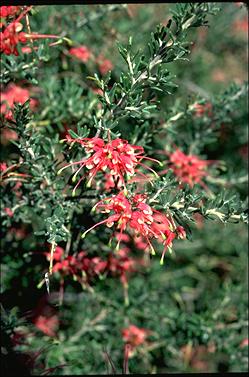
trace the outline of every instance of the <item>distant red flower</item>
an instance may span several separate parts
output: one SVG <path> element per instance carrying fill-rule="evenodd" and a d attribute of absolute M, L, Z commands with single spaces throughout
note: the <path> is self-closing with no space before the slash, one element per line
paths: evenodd
<path fill-rule="evenodd" d="M 113 69 L 113 65 L 112 62 L 108 59 L 104 58 L 104 56 L 100 54 L 96 61 L 98 65 L 99 70 L 102 75 L 104 75 L 109 72 L 109 71 Z"/>
<path fill-rule="evenodd" d="M 130 326 L 122 330 L 122 336 L 124 341 L 129 344 L 133 348 L 135 348 L 145 343 L 146 340 L 151 331 L 144 328 L 140 328 L 134 325 L 130 325 Z"/>
<path fill-rule="evenodd" d="M 198 229 L 202 229 L 204 226 L 204 219 L 202 215 L 198 213 L 195 213 L 193 216 L 194 220 L 195 218 L 196 226 Z"/>
<path fill-rule="evenodd" d="M 21 228 L 13 227 L 9 229 L 8 233 L 15 237 L 15 239 L 19 240 L 24 239 L 27 235 L 28 234 L 25 228 Z"/>
<path fill-rule="evenodd" d="M 205 187 L 205 185 L 202 181 L 203 178 L 208 175 L 207 168 L 212 162 L 208 160 L 201 160 L 198 156 L 194 155 L 187 155 L 183 153 L 179 148 L 176 151 L 169 155 L 169 165 L 180 182 L 187 183 L 192 187 L 197 183 Z"/>
<path fill-rule="evenodd" d="M 218 82 L 225 82 L 226 78 L 226 74 L 225 73 L 222 69 L 216 68 L 214 69 L 213 69 L 212 73 L 212 77 L 213 81 Z"/>
<path fill-rule="evenodd" d="M 4 172 L 7 168 L 8 167 L 6 163 L 5 162 L 1 162 L 0 165 L 0 172 Z"/>
<path fill-rule="evenodd" d="M 247 339 L 246 337 L 245 340 L 244 338 L 240 344 L 240 348 L 247 347 L 248 347 L 249 341 L 248 337 Z"/>
<path fill-rule="evenodd" d="M 107 262 L 98 257 L 89 258 L 84 251 L 82 251 L 75 255 L 71 255 L 65 256 L 65 252 L 63 248 L 57 246 L 54 252 L 53 256 L 53 260 L 56 262 L 53 267 L 52 272 L 60 272 L 64 276 L 68 275 L 72 275 L 78 279 L 79 283 L 82 279 L 82 271 L 85 272 L 88 279 L 100 274 L 104 271 L 107 265 Z M 50 252 L 46 252 L 45 254 L 48 260 L 50 259 Z"/>
<path fill-rule="evenodd" d="M 126 252 L 122 253 L 122 249 L 121 249 L 118 256 L 115 256 L 112 254 L 109 256 L 108 263 L 106 267 L 107 271 L 109 271 L 115 275 L 118 275 L 123 285 L 127 285 L 128 284 L 127 273 L 135 272 L 136 270 L 136 265 L 137 267 L 138 263 L 136 260 L 131 257 L 127 256 Z"/>
<path fill-rule="evenodd" d="M 246 33 L 244 34 L 248 35 L 248 16 L 246 16 L 242 19 L 235 20 L 232 26 L 232 28 L 235 32 L 240 33 Z"/>
<path fill-rule="evenodd" d="M 31 53 L 33 52 L 31 51 L 38 49 L 36 47 L 32 47 L 32 48 L 28 46 L 25 46 L 21 48 L 21 51 L 24 53 L 28 53 L 26 54 Z"/>
<path fill-rule="evenodd" d="M 103 95 L 103 90 L 99 88 L 93 88 L 92 91 L 97 94 L 102 95 Z"/>
<path fill-rule="evenodd" d="M 39 315 L 39 316 L 35 318 L 34 323 L 37 328 L 45 334 L 51 337 L 55 337 L 57 328 L 58 328 L 59 322 L 57 315 L 54 315 L 50 317 L 47 317 L 43 315 Z"/>
<path fill-rule="evenodd" d="M 89 47 L 83 46 L 79 46 L 81 47 L 72 47 L 69 51 L 70 54 L 76 57 L 80 60 L 85 63 L 89 60 L 92 54 L 88 48 Z"/>
<path fill-rule="evenodd" d="M 210 116 L 212 115 L 212 104 L 208 102 L 205 104 L 200 104 L 196 103 L 194 107 L 194 112 L 196 117 L 201 117 L 205 115 Z"/>
<path fill-rule="evenodd" d="M 12 217 L 13 217 L 14 213 L 10 208 L 6 207 L 5 206 L 4 210 L 7 215 L 7 216 Z"/>
<path fill-rule="evenodd" d="M 91 186 L 92 180 L 99 171 L 111 174 L 116 183 L 121 182 L 122 186 L 125 187 L 125 176 L 131 177 L 137 172 L 136 168 L 139 164 L 147 169 L 152 171 L 156 174 L 153 170 L 145 165 L 141 161 L 144 159 L 150 160 L 158 162 L 157 160 L 147 157 L 143 155 L 144 151 L 143 147 L 129 144 L 127 140 L 120 139 L 110 140 L 107 144 L 103 139 L 95 137 L 93 138 L 73 139 L 68 135 L 66 138 L 68 142 L 73 143 L 77 142 L 83 146 L 86 151 L 90 156 L 79 161 L 70 163 L 66 165 L 58 171 L 58 175 L 65 169 L 71 166 L 80 165 L 79 169 L 76 172 L 73 177 L 73 182 L 84 166 L 89 170 L 89 174 L 90 178 L 88 182 L 87 187 Z M 84 178 L 84 175 L 76 185 L 73 191 L 74 196 L 75 191 Z"/>
<path fill-rule="evenodd" d="M 56 262 L 53 267 L 52 271 L 55 272 L 60 271 L 64 274 L 62 275 L 66 275 L 70 274 L 75 275 L 76 271 L 77 262 L 76 258 L 70 255 L 70 256 L 65 257 L 65 253 L 64 249 L 58 246 L 57 245 L 53 254 L 53 260 Z M 48 252 L 44 254 L 46 255 L 48 260 L 50 260 L 50 252 Z"/>
<path fill-rule="evenodd" d="M 6 119 L 12 119 L 13 117 L 12 109 L 14 108 L 14 104 L 16 103 L 20 103 L 22 104 L 27 101 L 30 97 L 30 90 L 26 88 L 23 88 L 11 82 L 1 94 L 1 102 L 2 102 L 0 110 L 2 115 L 4 115 Z M 36 106 L 37 106 L 38 102 L 36 99 L 31 98 L 30 101 L 30 106 L 33 111 Z"/>

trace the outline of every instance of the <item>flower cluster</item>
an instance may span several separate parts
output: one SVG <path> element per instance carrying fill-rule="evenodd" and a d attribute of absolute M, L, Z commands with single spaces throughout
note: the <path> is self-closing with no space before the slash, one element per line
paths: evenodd
<path fill-rule="evenodd" d="M 163 263 L 165 252 L 172 247 L 172 242 L 176 237 L 181 238 L 185 238 L 186 235 L 183 227 L 175 225 L 173 218 L 169 215 L 165 215 L 154 209 L 145 202 L 147 198 L 145 194 L 137 194 L 128 198 L 125 196 L 124 192 L 120 192 L 120 193 L 109 198 L 102 200 L 95 205 L 94 209 L 98 210 L 102 213 L 109 213 L 108 217 L 88 229 L 82 236 L 83 238 L 89 231 L 102 224 L 106 224 L 109 228 L 116 224 L 116 229 L 120 231 L 121 235 L 128 230 L 135 235 L 142 236 L 150 249 L 152 254 L 156 253 L 151 243 L 151 239 L 156 239 L 164 245 L 164 248 L 161 259 L 161 264 Z M 120 238 L 117 245 L 117 249 L 119 248 Z"/>
<path fill-rule="evenodd" d="M 13 114 L 12 110 L 14 107 L 15 103 L 19 103 L 23 104 L 30 98 L 30 109 L 34 110 L 38 103 L 37 99 L 31 98 L 30 97 L 30 93 L 30 89 L 26 88 L 23 88 L 11 82 L 1 94 L 1 101 L 2 103 L 0 109 L 1 114 L 7 119 L 10 120 L 14 119 L 13 118 Z"/>
<path fill-rule="evenodd" d="M 98 172 L 104 173 L 105 180 L 104 183 L 105 190 L 115 189 L 120 190 L 118 194 L 111 196 L 100 201 L 93 207 L 92 211 L 97 210 L 102 213 L 109 213 L 108 217 L 94 225 L 83 233 L 82 238 L 90 231 L 101 224 L 111 227 L 115 224 L 115 230 L 120 232 L 116 249 L 118 250 L 124 232 L 128 231 L 131 235 L 140 239 L 144 250 L 150 249 L 152 254 L 156 254 L 151 242 L 154 238 L 164 246 L 160 263 L 162 264 L 167 250 L 171 250 L 173 240 L 176 238 L 185 238 L 186 234 L 184 228 L 176 225 L 170 213 L 163 214 L 150 206 L 147 202 L 147 194 L 138 194 L 128 195 L 126 183 L 130 183 L 132 177 L 136 174 L 148 178 L 136 168 L 140 165 L 158 175 L 155 171 L 141 162 L 141 160 L 146 159 L 159 163 L 159 161 L 149 157 L 144 156 L 144 151 L 143 147 L 129 144 L 127 140 L 118 138 L 112 141 L 109 136 L 108 143 L 99 137 L 89 138 L 73 138 L 67 135 L 65 140 L 71 143 L 78 143 L 85 148 L 87 156 L 79 161 L 72 162 L 59 169 L 58 174 L 68 167 L 73 167 L 79 165 L 72 178 L 74 183 L 77 176 L 84 166 L 88 171 L 79 180 L 73 190 L 73 196 L 87 173 L 89 177 L 87 185 L 89 188 L 94 178 Z M 129 261 L 125 264 L 128 265 Z"/>
<path fill-rule="evenodd" d="M 0 51 L 7 55 L 9 55 L 13 54 L 17 56 L 19 55 L 17 48 L 18 43 L 26 43 L 27 39 L 24 32 L 21 32 L 21 31 L 23 27 L 21 23 L 17 22 L 13 22 L 7 27 L 6 27 L 4 31 L 0 33 Z"/>
<path fill-rule="evenodd" d="M 196 103 L 194 107 L 194 113 L 196 117 L 203 117 L 201 116 L 206 115 L 210 117 L 212 114 L 212 104 L 209 102 L 208 102 L 204 104 L 200 104 Z"/>
<path fill-rule="evenodd" d="M 54 315 L 49 317 L 42 315 L 40 315 L 34 319 L 34 324 L 36 327 L 38 329 L 46 335 L 50 337 L 56 337 L 56 331 L 59 325 L 59 320 L 57 316 L 58 315 Z"/>
<path fill-rule="evenodd" d="M 144 265 L 144 261 L 139 259 L 135 259 L 129 256 L 130 249 L 126 246 L 123 246 L 116 254 L 110 253 L 107 259 L 105 260 L 99 257 L 89 257 L 85 251 L 80 251 L 78 254 L 66 256 L 63 248 L 57 246 L 53 254 L 54 265 L 51 272 L 59 273 L 62 279 L 62 283 L 64 286 L 64 277 L 71 275 L 77 281 L 84 287 L 90 288 L 89 283 L 98 276 L 110 274 L 115 277 L 119 277 L 125 291 L 125 295 L 127 295 L 128 281 L 128 274 L 137 271 L 139 265 Z M 125 235 L 121 235 L 117 234 L 116 237 L 123 241 L 127 241 Z M 50 259 L 50 252 L 44 252 L 48 260 Z"/>
<path fill-rule="evenodd" d="M 235 33 L 239 33 L 243 34 L 244 33 L 247 37 L 248 33 L 248 18 L 246 15 L 243 19 L 239 19 L 235 20 L 232 26 L 233 26 L 233 31 L 235 31 Z"/>
<path fill-rule="evenodd" d="M 103 55 L 99 55 L 97 59 L 97 62 L 100 73 L 103 75 L 107 74 L 109 71 L 113 69 L 113 65 L 111 61 L 110 60 L 105 58 Z"/>
<path fill-rule="evenodd" d="M 54 261 L 56 262 L 53 267 L 53 272 L 60 272 L 64 276 L 69 275 L 73 275 L 76 279 L 76 280 L 80 281 L 80 274 L 82 277 L 82 271 L 84 271 L 88 278 L 93 277 L 102 273 L 106 267 L 106 262 L 102 261 L 99 257 L 89 258 L 85 255 L 87 254 L 83 251 L 79 252 L 76 256 L 72 255 L 65 256 L 65 252 L 63 248 L 57 246 L 54 252 L 53 257 Z M 49 259 L 51 253 L 45 253 Z"/>
<path fill-rule="evenodd" d="M 1 18 L 5 18 L 14 16 L 20 11 L 20 7 L 18 6 L 1 6 L 0 9 L 0 16 Z"/>
<path fill-rule="evenodd" d="M 75 57 L 84 63 L 88 62 L 91 58 L 94 60 L 102 76 L 106 75 L 109 71 L 113 69 L 113 65 L 111 61 L 108 59 L 106 59 L 101 53 L 98 57 L 94 57 L 93 53 L 91 51 L 87 46 L 83 45 L 82 46 L 74 47 L 70 48 L 68 52 L 69 52 L 70 55 Z"/>
<path fill-rule="evenodd" d="M 135 259 L 130 256 L 129 257 L 130 249 L 127 247 L 122 247 L 117 253 L 109 255 L 106 266 L 106 272 L 110 272 L 113 276 L 118 276 L 125 289 L 128 287 L 128 274 L 135 272 L 136 272 L 139 266 L 144 264 L 142 260 Z"/>
<path fill-rule="evenodd" d="M 58 175 L 65 169 L 71 166 L 80 165 L 73 177 L 73 181 L 75 181 L 78 174 L 85 166 L 88 170 L 89 179 L 87 186 L 91 186 L 92 181 L 98 172 L 102 172 L 110 174 L 108 177 L 109 181 L 111 175 L 114 185 L 122 184 L 122 187 L 126 188 L 125 183 L 125 177 L 129 178 L 136 173 L 141 174 L 136 168 L 139 165 L 151 170 L 156 174 L 153 170 L 142 163 L 141 160 L 146 159 L 158 162 L 158 161 L 143 155 L 144 151 L 143 147 L 129 144 L 127 140 L 120 139 L 110 140 L 107 144 L 103 139 L 96 137 L 92 138 L 74 139 L 67 135 L 66 141 L 73 143 L 80 143 L 85 149 L 89 156 L 79 161 L 70 163 L 59 170 Z M 73 196 L 76 190 L 84 178 L 84 174 L 76 185 L 73 191 Z"/>
<path fill-rule="evenodd" d="M 178 149 L 170 155 L 170 167 L 178 178 L 180 182 L 187 183 L 192 187 L 197 183 L 205 187 L 205 185 L 202 181 L 203 177 L 207 176 L 207 170 L 206 172 L 207 167 L 210 163 L 210 161 L 200 159 L 197 155 L 188 155 L 184 154 L 181 150 Z"/>
<path fill-rule="evenodd" d="M 147 338 L 151 333 L 151 331 L 144 328 L 140 328 L 136 326 L 131 324 L 129 327 L 123 329 L 122 332 L 122 336 L 125 343 L 129 344 L 131 348 L 131 351 L 134 351 L 135 348 L 145 343 Z M 132 353 L 129 355 L 132 356 Z"/>
<path fill-rule="evenodd" d="M 80 60 L 85 63 L 88 61 L 91 56 L 91 53 L 89 49 L 85 46 L 80 46 L 78 47 L 74 47 L 70 48 L 69 53 L 70 55 L 74 56 Z"/>
<path fill-rule="evenodd" d="M 34 41 L 34 40 L 38 39 L 51 38 L 59 38 L 55 35 L 41 34 L 26 33 L 21 31 L 23 28 L 23 24 L 20 22 L 23 18 L 32 8 L 32 6 L 28 6 L 17 18 L 13 20 L 7 25 L 4 23 L 1 24 L 1 28 L 3 29 L 0 33 L 0 52 L 9 55 L 13 55 L 19 56 L 18 47 L 21 42 L 23 44 L 30 40 Z M 2 13 L 9 15 L 15 15 L 16 11 L 9 9 L 4 9 Z M 28 50 L 23 52 L 30 52 L 29 47 Z M 13 7 L 4 7 L 7 8 L 15 8 Z"/>

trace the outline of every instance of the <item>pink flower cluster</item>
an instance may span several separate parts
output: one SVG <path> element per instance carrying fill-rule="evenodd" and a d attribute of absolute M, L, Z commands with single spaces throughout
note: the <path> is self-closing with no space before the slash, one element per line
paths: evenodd
<path fill-rule="evenodd" d="M 23 24 L 20 22 L 23 18 L 32 8 L 32 6 L 27 6 L 19 15 L 16 19 L 12 20 L 6 25 L 5 23 L 1 23 L 2 30 L 0 33 L 0 52 L 9 55 L 14 55 L 18 56 L 19 54 L 17 47 L 19 44 L 23 44 L 27 42 L 30 38 L 33 41 L 37 39 L 52 38 L 59 38 L 55 35 L 26 33 L 21 31 L 23 28 Z M 21 8 L 19 7 L 1 7 L 1 15 L 4 14 L 5 18 L 9 16 L 16 16 L 16 12 L 20 10 L 11 8 Z M 25 52 L 31 52 L 30 48 L 22 50 Z"/>
<path fill-rule="evenodd" d="M 105 58 L 102 54 L 100 54 L 97 59 L 96 62 L 97 62 L 100 73 L 103 75 L 107 74 L 109 71 L 113 69 L 113 65 L 111 61 L 110 60 Z"/>
<path fill-rule="evenodd" d="M 147 338 L 151 333 L 151 331 L 144 328 L 140 328 L 132 324 L 122 330 L 122 337 L 125 343 L 129 344 L 131 348 L 131 352 L 130 356 L 132 355 L 132 351 L 137 347 L 141 345 L 145 344 Z"/>
<path fill-rule="evenodd" d="M 111 140 L 107 143 L 102 139 L 97 137 L 93 138 L 73 139 L 69 136 L 65 137 L 68 142 L 81 144 L 89 155 L 90 156 L 79 161 L 68 164 L 59 170 L 58 175 L 65 169 L 79 164 L 79 167 L 75 173 L 73 178 L 73 182 L 84 166 L 89 172 L 88 188 L 91 186 L 92 181 L 98 172 L 108 172 L 108 180 L 112 179 L 114 185 L 120 184 L 120 186 L 125 187 L 125 177 L 131 177 L 136 173 L 141 174 L 135 168 L 140 165 L 150 170 L 152 170 L 141 162 L 141 160 L 146 159 L 158 162 L 159 161 L 143 156 L 144 151 L 143 147 L 130 145 L 127 140 L 119 139 Z M 83 175 L 74 188 L 73 195 L 84 177 Z"/>
<path fill-rule="evenodd" d="M 107 213 L 110 215 L 105 219 L 96 224 L 86 231 L 82 236 L 83 238 L 89 231 L 102 224 L 106 224 L 109 228 L 116 224 L 116 229 L 120 231 L 121 235 L 126 231 L 129 230 L 131 234 L 142 236 L 153 254 L 156 254 L 151 243 L 151 239 L 156 239 L 164 245 L 164 248 L 161 259 L 161 263 L 163 263 L 165 252 L 172 247 L 172 242 L 176 237 L 181 238 L 185 238 L 186 235 L 183 227 L 175 225 L 172 217 L 165 215 L 154 209 L 146 203 L 147 197 L 143 194 L 137 194 L 129 198 L 125 196 L 123 192 L 120 193 L 97 203 L 94 208 L 99 210 L 102 213 Z M 120 239 L 118 241 L 117 248 L 119 247 Z"/>
<path fill-rule="evenodd" d="M 2 102 L 0 109 L 1 113 L 6 119 L 11 120 L 13 119 L 13 114 L 12 109 L 14 108 L 14 104 L 16 103 L 20 103 L 22 104 L 26 102 L 30 97 L 30 89 L 24 88 L 21 87 L 11 82 L 1 94 L 1 104 Z M 38 103 L 37 99 L 31 98 L 30 101 L 30 106 L 32 110 L 34 110 Z"/>
<path fill-rule="evenodd" d="M 181 150 L 177 149 L 175 152 L 170 155 L 170 166 L 174 173 L 178 178 L 180 182 L 188 183 L 192 187 L 197 183 L 202 184 L 200 185 L 205 186 L 201 179 L 207 175 L 206 167 L 212 162 L 205 160 L 201 160 L 198 156 L 194 155 L 188 155 L 184 154 Z"/>
<path fill-rule="evenodd" d="M 17 56 L 19 55 L 17 48 L 18 43 L 26 43 L 27 39 L 25 33 L 21 32 L 22 28 L 22 24 L 18 22 L 13 22 L 7 26 L 4 30 L 4 31 L 0 33 L 0 51 L 7 55 L 9 55 L 13 54 Z"/>
<path fill-rule="evenodd" d="M 53 273 L 58 272 L 63 277 L 71 275 L 81 284 L 86 284 L 89 286 L 90 281 L 97 276 L 104 274 L 109 274 L 119 277 L 124 286 L 128 285 L 128 274 L 136 271 L 139 265 L 144 263 L 138 259 L 135 259 L 129 256 L 130 248 L 123 246 L 116 254 L 109 254 L 107 259 L 105 260 L 99 257 L 89 257 L 85 251 L 80 251 L 78 254 L 65 256 L 65 252 L 63 248 L 57 246 L 54 252 L 53 259 L 55 263 L 53 267 Z M 50 252 L 45 253 L 48 259 L 50 258 Z M 121 237 L 122 239 L 124 241 L 123 237 Z"/>
<path fill-rule="evenodd" d="M 92 210 L 96 210 L 101 213 L 108 214 L 108 217 L 94 225 L 83 234 L 82 239 L 90 231 L 99 225 L 104 224 L 108 227 L 115 226 L 115 230 L 121 232 L 116 249 L 118 249 L 124 232 L 128 232 L 134 237 L 139 237 L 143 239 L 144 250 L 150 249 L 152 254 L 155 254 L 151 241 L 156 240 L 164 246 L 160 263 L 162 264 L 166 251 L 172 247 L 172 243 L 175 238 L 186 238 L 185 230 L 180 226 L 176 226 L 172 217 L 169 213 L 163 214 L 150 206 L 147 202 L 148 199 L 146 194 L 138 194 L 128 195 L 128 191 L 126 185 L 136 173 L 148 179 L 146 175 L 140 172 L 137 168 L 141 166 L 157 175 L 155 171 L 141 162 L 144 159 L 159 163 L 159 161 L 145 156 L 143 147 L 129 144 L 127 140 L 118 138 L 112 141 L 109 134 L 108 143 L 99 137 L 87 138 L 73 138 L 67 134 L 66 141 L 73 143 L 79 143 L 84 149 L 87 154 L 83 159 L 67 164 L 58 171 L 59 175 L 65 168 L 79 166 L 72 177 L 72 181 L 75 182 L 78 174 L 85 167 L 87 170 L 79 180 L 73 190 L 73 195 L 75 195 L 76 190 L 85 177 L 88 176 L 88 181 L 87 185 L 89 188 L 97 173 L 104 173 L 105 180 L 104 186 L 105 190 L 114 189 L 119 190 L 119 193 L 108 198 L 103 199 L 96 204 Z"/>
<path fill-rule="evenodd" d="M 69 49 L 69 54 L 76 57 L 78 59 L 85 63 L 91 58 L 95 59 L 95 62 L 97 65 L 100 72 L 103 76 L 113 69 L 113 65 L 111 61 L 108 59 L 106 59 L 101 53 L 96 59 L 93 54 L 87 46 L 83 45 L 77 47 L 73 47 Z"/>
<path fill-rule="evenodd" d="M 80 46 L 78 47 L 74 47 L 69 50 L 69 55 L 70 53 L 73 57 L 74 56 L 80 60 L 85 63 L 90 59 L 91 55 L 91 53 L 87 46 Z"/>
<path fill-rule="evenodd" d="M 206 115 L 210 117 L 212 114 L 212 104 L 208 102 L 204 104 L 200 104 L 196 103 L 194 107 L 194 112 L 196 117 L 203 117 L 203 115 Z"/>
<path fill-rule="evenodd" d="M 16 15 L 16 12 L 17 14 L 20 10 L 20 7 L 18 6 L 1 6 L 0 9 L 0 17 L 3 18 L 12 17 Z"/>

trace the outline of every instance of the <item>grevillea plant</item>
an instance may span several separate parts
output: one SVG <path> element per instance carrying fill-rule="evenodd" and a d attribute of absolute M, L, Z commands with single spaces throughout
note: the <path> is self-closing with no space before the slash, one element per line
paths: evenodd
<path fill-rule="evenodd" d="M 56 272 L 60 270 L 58 263 L 63 263 L 74 276 L 71 265 L 79 269 L 76 255 L 69 263 L 70 246 L 85 248 L 83 239 L 89 232 L 103 231 L 105 226 L 111 252 L 116 234 L 144 239 L 144 252 L 161 255 L 161 264 L 167 251 L 172 252 L 174 239 L 183 239 L 190 236 L 189 222 L 193 221 L 196 213 L 222 221 L 246 221 L 247 217 L 235 196 L 229 197 L 229 192 L 211 192 L 207 185 L 208 176 L 218 175 L 214 168 L 220 161 L 207 161 L 204 156 L 182 151 L 177 144 L 167 140 L 167 134 L 171 135 L 171 128 L 167 128 L 166 136 L 162 151 L 154 152 L 151 146 L 159 133 L 164 131 L 164 125 L 156 124 L 155 113 L 160 113 L 160 93 L 170 93 L 170 89 L 175 87 L 172 76 L 166 67 L 170 62 L 185 59 L 189 52 L 187 38 L 189 29 L 206 25 L 206 17 L 217 12 L 216 6 L 208 4 L 190 4 L 179 7 L 165 26 L 160 26 L 152 34 L 147 57 L 134 51 L 132 37 L 126 46 L 118 44 L 120 54 L 128 67 L 115 82 L 110 82 L 110 74 L 101 79 L 97 74 L 90 78 L 101 91 L 98 97 L 101 105 L 92 110 L 92 121 L 78 126 L 76 131 L 68 125 L 65 139 L 50 139 L 34 128 L 29 113 L 28 102 L 35 112 L 40 102 L 35 98 L 22 104 L 29 96 L 29 90 L 10 84 L 3 93 L 2 112 L 5 124 L 19 136 L 15 143 L 21 155 L 15 165 L 24 172 L 18 172 L 16 168 L 6 168 L 3 161 L 2 178 L 3 188 L 8 189 L 9 182 L 16 181 L 22 186 L 21 198 L 17 193 L 7 198 L 4 208 L 7 225 L 11 220 L 30 222 L 29 206 L 33 202 L 34 214 L 42 218 L 33 234 L 44 234 L 51 245 L 49 275 L 53 274 L 53 262 L 57 245 L 67 240 L 65 261 L 57 262 Z M 58 38 L 54 36 L 20 32 L 20 24 L 31 11 L 31 7 L 2 8 L 3 18 L 1 40 L 2 53 L 18 55 L 17 44 L 38 38 Z M 207 116 L 214 122 L 209 128 L 213 134 L 218 122 L 210 102 L 202 104 L 195 103 L 190 107 L 194 117 L 199 118 Z M 87 47 L 70 48 L 68 53 L 87 63 L 91 55 Z M 121 238 L 116 240 L 114 255 L 119 251 Z M 78 223 L 78 236 L 72 235 L 74 223 Z M 82 212 L 87 220 L 77 222 L 77 217 Z M 123 129 L 123 119 L 133 126 Z M 89 220 L 95 224 L 87 226 Z M 95 60 L 99 65 L 99 57 Z M 155 158 L 156 153 L 161 160 Z M 149 131 L 152 123 L 154 128 Z"/>
<path fill-rule="evenodd" d="M 175 245 L 191 248 L 192 232 L 195 223 L 202 229 L 204 219 L 226 223 L 248 223 L 248 213 L 245 196 L 238 185 L 246 183 L 245 173 L 234 172 L 228 164 L 212 151 L 212 146 L 226 136 L 226 126 L 244 117 L 236 109 L 246 112 L 247 82 L 231 84 L 227 89 L 213 97 L 206 97 L 201 91 L 185 98 L 185 89 L 174 68 L 178 63 L 191 66 L 192 38 L 208 26 L 208 19 L 218 17 L 219 9 L 215 3 L 178 3 L 168 19 L 145 37 L 139 50 L 136 46 L 138 36 L 122 37 L 122 42 L 112 43 L 110 50 L 116 51 L 119 63 L 115 64 L 107 49 L 96 49 L 85 41 L 80 43 L 70 30 L 51 33 L 51 24 L 40 32 L 36 17 L 40 9 L 35 6 L 1 6 L 1 67 L 1 138 L 7 152 L 3 152 L 0 163 L 0 176 L 2 199 L 2 230 L 7 244 L 14 236 L 23 243 L 27 236 L 30 242 L 23 261 L 38 260 L 35 276 L 36 288 L 51 295 L 59 288 L 58 304 L 62 306 L 66 287 L 70 282 L 92 294 L 98 281 L 118 278 L 121 284 L 125 305 L 129 306 L 128 284 L 132 276 L 150 271 L 151 260 L 163 269 L 175 254 Z M 126 347 L 125 362 L 143 345 L 151 346 L 147 338 L 154 335 L 150 330 L 128 322 L 121 332 Z M 50 322 L 46 320 L 46 315 L 40 314 L 32 319 L 33 324 L 47 336 L 55 338 L 59 320 L 54 314 Z M 95 17 L 81 20 L 82 14 L 75 13 L 76 30 L 103 18 L 107 11 L 126 9 L 124 5 L 106 6 Z M 241 154 L 246 138 L 241 134 Z M 65 15 L 65 25 L 73 21 Z"/>

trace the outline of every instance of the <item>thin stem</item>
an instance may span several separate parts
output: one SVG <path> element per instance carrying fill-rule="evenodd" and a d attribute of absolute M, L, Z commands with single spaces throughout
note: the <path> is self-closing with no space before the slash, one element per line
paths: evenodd
<path fill-rule="evenodd" d="M 49 274 L 52 275 L 53 263 L 53 257 L 55 249 L 57 245 L 54 240 L 53 242 L 52 240 L 50 255 L 50 261 L 49 270 Z"/>

